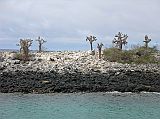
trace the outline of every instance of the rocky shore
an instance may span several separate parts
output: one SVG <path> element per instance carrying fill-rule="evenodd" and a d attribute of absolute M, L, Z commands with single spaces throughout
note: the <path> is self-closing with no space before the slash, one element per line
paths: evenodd
<path fill-rule="evenodd" d="M 133 64 L 120 64 L 120 63 L 104 61 L 103 59 L 99 60 L 97 54 L 94 56 L 90 55 L 90 52 L 70 52 L 66 51 L 62 52 L 61 51 L 57 52 L 33 53 L 32 56 L 31 61 L 25 62 L 25 63 L 19 60 L 16 60 L 16 53 L 8 52 L 0 52 L 0 92 L 5 93 L 12 93 L 16 92 L 29 93 L 49 93 L 62 92 L 66 93 L 79 92 L 105 92 L 109 91 L 132 92 L 139 92 L 143 91 L 152 92 L 160 92 L 160 65 L 156 64 L 137 65 Z"/>

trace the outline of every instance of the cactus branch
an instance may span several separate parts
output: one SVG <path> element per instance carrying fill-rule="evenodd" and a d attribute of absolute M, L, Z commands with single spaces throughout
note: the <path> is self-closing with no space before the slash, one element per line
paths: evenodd
<path fill-rule="evenodd" d="M 28 39 L 20 39 L 19 45 L 18 43 L 17 46 L 20 46 L 20 52 L 23 56 L 23 60 L 25 61 L 29 60 L 29 48 L 32 44 L 32 41 L 34 40 Z"/>
<path fill-rule="evenodd" d="M 91 49 L 92 52 L 93 50 L 93 42 L 97 40 L 95 36 L 90 36 L 88 37 L 87 35 L 86 41 L 89 41 Z"/>
<path fill-rule="evenodd" d="M 39 45 L 39 51 L 37 52 L 42 52 L 42 44 L 45 44 L 43 43 L 48 42 L 46 41 L 39 36 L 37 40 L 35 41 L 38 41 Z"/>
<path fill-rule="evenodd" d="M 120 32 L 116 35 L 115 36 L 115 37 L 113 41 L 113 44 L 117 45 L 115 46 L 118 47 L 121 51 L 123 49 L 123 45 L 126 45 L 127 44 L 127 40 L 128 36 L 127 34 L 123 34 Z"/>
<path fill-rule="evenodd" d="M 148 45 L 151 40 L 152 39 L 148 39 L 150 38 L 146 35 L 145 36 L 145 40 L 143 41 L 145 44 L 145 48 L 148 48 Z"/>

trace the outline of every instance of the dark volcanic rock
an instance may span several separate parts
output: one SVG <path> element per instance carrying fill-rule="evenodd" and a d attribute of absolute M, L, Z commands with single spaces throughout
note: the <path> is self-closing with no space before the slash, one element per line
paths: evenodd
<path fill-rule="evenodd" d="M 2 72 L 1 70 L 0 77 L 0 92 L 5 93 L 21 92 L 24 93 L 49 93 L 62 92 L 66 93 L 79 92 L 103 92 L 110 91 L 131 92 L 139 92 L 143 91 L 152 92 L 160 92 L 160 74 L 156 72 L 146 71 L 126 71 L 122 70 L 117 72 L 115 71 L 108 71 L 108 73 L 91 72 L 86 74 L 82 73 L 83 72 L 71 73 L 67 72 L 63 74 L 58 73 L 54 71 L 47 72 L 29 71 L 23 72 L 25 71 L 18 71 L 14 72 Z"/>

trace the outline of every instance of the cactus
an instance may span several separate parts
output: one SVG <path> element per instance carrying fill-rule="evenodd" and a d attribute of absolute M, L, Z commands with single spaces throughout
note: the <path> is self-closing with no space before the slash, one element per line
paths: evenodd
<path fill-rule="evenodd" d="M 39 45 L 39 51 L 37 52 L 42 52 L 42 44 L 46 42 L 48 41 L 46 41 L 39 36 L 37 40 L 35 41 L 38 41 Z"/>
<path fill-rule="evenodd" d="M 24 44 L 23 42 L 23 38 L 22 40 L 21 38 L 19 44 L 15 44 L 18 46 L 20 46 L 20 50 L 19 50 L 21 54 L 23 49 L 24 48 L 22 48 Z"/>
<path fill-rule="evenodd" d="M 103 45 L 101 42 L 99 45 L 99 42 L 97 46 L 99 54 L 99 59 L 101 59 L 102 54 L 101 53 Z"/>
<path fill-rule="evenodd" d="M 16 45 L 20 46 L 20 52 L 22 55 L 22 57 L 24 61 L 28 60 L 29 56 L 29 48 L 32 44 L 32 41 L 34 40 L 28 39 L 20 39 L 20 43 Z"/>
<path fill-rule="evenodd" d="M 116 44 L 117 47 L 121 50 L 122 50 L 124 44 L 125 46 L 127 43 L 127 38 L 128 38 L 127 34 L 123 34 L 120 32 L 116 35 L 114 36 L 117 38 L 114 38 L 113 43 Z"/>
<path fill-rule="evenodd" d="M 151 38 L 150 40 L 146 34 L 145 36 L 145 40 L 143 41 L 145 44 L 145 48 L 148 48 L 148 45 L 151 40 Z"/>
<path fill-rule="evenodd" d="M 92 45 L 94 41 L 96 41 L 97 40 L 95 36 L 90 36 L 86 38 L 86 41 L 89 41 L 91 47 L 91 51 L 93 51 L 93 45 Z"/>

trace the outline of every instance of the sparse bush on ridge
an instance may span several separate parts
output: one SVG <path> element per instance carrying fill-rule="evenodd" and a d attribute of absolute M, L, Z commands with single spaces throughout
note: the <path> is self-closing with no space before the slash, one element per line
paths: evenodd
<path fill-rule="evenodd" d="M 156 54 L 158 50 L 154 47 L 152 48 L 138 47 L 140 48 L 136 48 L 131 50 L 126 50 L 122 51 L 116 48 L 109 48 L 104 50 L 104 59 L 112 62 L 127 63 L 143 64 L 154 63 L 160 63 L 160 62 L 154 55 L 155 52 Z"/>
<path fill-rule="evenodd" d="M 15 59 L 18 60 L 22 60 L 22 56 L 23 57 L 21 53 L 16 53 L 15 55 Z"/>
<path fill-rule="evenodd" d="M 106 49 L 103 51 L 104 57 L 105 59 L 111 61 L 111 62 L 115 62 L 120 60 L 121 54 L 122 53 L 119 49 L 115 48 L 108 48 L 110 49 Z"/>
<path fill-rule="evenodd" d="M 20 53 L 16 53 L 15 56 L 16 57 L 13 59 L 18 60 L 24 61 L 24 56 L 25 58 L 24 54 Z M 35 56 L 32 54 L 28 54 L 28 60 L 29 60 L 33 59 L 31 58 Z"/>

